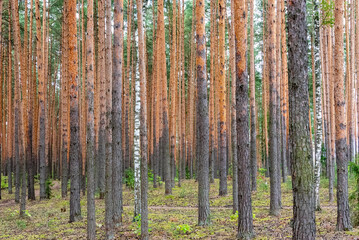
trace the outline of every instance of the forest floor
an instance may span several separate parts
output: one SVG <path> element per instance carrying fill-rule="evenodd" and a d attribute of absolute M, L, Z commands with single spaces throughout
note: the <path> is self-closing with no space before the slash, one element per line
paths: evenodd
<path fill-rule="evenodd" d="M 237 215 L 232 213 L 232 181 L 228 178 L 228 196 L 218 197 L 218 179 L 210 186 L 211 225 L 207 227 L 197 227 L 197 183 L 193 180 L 186 180 L 182 182 L 182 187 L 174 187 L 172 195 L 164 196 L 164 185 L 156 189 L 150 187 L 148 202 L 149 207 L 150 233 L 151 239 L 235 239 L 237 226 Z M 14 202 L 14 194 L 10 195 L 3 189 L 2 194 L 2 200 L 0 200 L 0 239 L 86 239 L 86 197 L 82 197 L 81 201 L 83 220 L 75 223 L 68 223 L 69 215 L 69 199 L 61 199 L 60 183 L 55 181 L 53 188 L 53 197 L 49 200 L 27 202 L 28 216 L 24 218 L 19 218 L 19 205 Z M 252 194 L 254 223 L 256 239 L 291 239 L 291 228 L 290 223 L 292 216 L 292 193 L 290 180 L 282 184 L 282 204 L 283 208 L 279 217 L 269 216 L 269 180 L 261 176 L 258 180 L 258 191 Z M 349 232 L 336 232 L 336 202 L 328 203 L 328 181 L 323 180 L 321 184 L 321 201 L 322 211 L 316 213 L 317 239 L 359 239 L 359 228 L 354 228 Z M 133 192 L 129 189 L 124 187 L 124 204 L 123 225 L 116 230 L 117 239 L 137 239 L 139 232 L 139 224 L 133 221 Z M 97 239 L 104 239 L 105 230 L 104 223 L 105 208 L 104 200 L 96 199 Z"/>

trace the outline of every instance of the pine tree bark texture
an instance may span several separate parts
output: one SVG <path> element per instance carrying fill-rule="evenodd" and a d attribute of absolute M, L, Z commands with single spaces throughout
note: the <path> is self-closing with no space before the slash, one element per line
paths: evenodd
<path fill-rule="evenodd" d="M 106 64 L 105 33 L 105 0 L 98 0 L 98 10 L 99 14 L 98 23 L 99 30 L 98 37 L 98 79 L 99 83 L 100 113 L 98 145 L 97 166 L 98 170 L 98 186 L 100 193 L 100 197 L 102 200 L 105 196 L 105 192 L 106 160 Z"/>
<path fill-rule="evenodd" d="M 290 138 L 292 182 L 293 194 L 293 239 L 315 239 L 316 234 L 315 215 L 314 178 L 312 151 L 310 139 L 310 130 L 308 113 L 309 111 L 309 103 L 308 76 L 307 39 L 306 6 L 306 1 L 294 1 L 290 0 L 288 4 L 288 56 L 289 62 L 288 66 L 289 78 L 289 117 L 290 125 L 289 134 Z"/>
<path fill-rule="evenodd" d="M 269 161 L 270 183 L 270 214 L 276 216 L 280 215 L 280 198 L 279 200 L 280 192 L 280 171 L 278 161 L 278 133 L 277 128 L 278 124 L 277 119 L 277 103 L 277 95 L 276 72 L 276 53 L 275 49 L 276 45 L 276 23 L 275 8 L 276 4 L 275 0 L 269 0 L 268 24 L 269 32 L 268 40 L 268 44 L 269 86 L 269 129 Z"/>
<path fill-rule="evenodd" d="M 224 0 L 219 0 L 218 4 L 219 20 L 219 47 L 219 63 L 218 67 L 219 83 L 219 119 L 219 155 L 219 168 L 220 181 L 219 188 L 219 195 L 222 196 L 227 195 L 227 144 L 226 107 L 226 83 L 225 60 L 225 23 L 226 9 L 226 5 Z"/>
<path fill-rule="evenodd" d="M 78 92 L 78 66 L 77 43 L 77 36 L 76 13 L 76 0 L 68 0 L 66 5 L 68 16 L 68 29 L 69 33 L 68 37 L 69 51 L 68 58 L 69 56 L 69 63 L 75 63 L 73 64 L 69 64 L 68 73 L 69 80 L 70 114 L 70 148 L 69 152 L 70 160 L 70 177 L 71 181 L 70 194 L 70 222 L 75 222 L 81 220 L 80 189 L 80 161 L 79 154 L 80 150 L 79 141 L 80 141 L 79 134 L 79 125 Z"/>
<path fill-rule="evenodd" d="M 232 165 L 233 173 L 232 182 L 232 186 L 237 186 L 238 184 L 238 167 L 237 144 L 237 140 L 236 117 L 236 72 L 235 49 L 235 30 L 234 7 L 234 0 L 231 0 L 231 21 L 230 32 L 231 30 L 230 37 L 230 53 L 231 75 L 231 89 L 232 93 L 231 102 L 231 127 L 232 135 L 231 133 L 232 149 Z M 237 213 L 235 212 L 238 211 L 238 187 L 232 187 L 233 207 L 233 213 Z"/>
<path fill-rule="evenodd" d="M 87 145 L 86 143 L 87 174 L 87 236 L 89 240 L 93 240 L 96 239 L 96 226 L 95 203 L 95 170 L 94 166 L 95 156 L 95 136 L 94 125 L 94 71 L 95 67 L 94 56 L 94 19 L 93 15 L 94 9 L 93 10 L 94 4 L 93 0 L 89 0 L 87 8 L 87 23 L 86 46 L 86 60 L 87 64 L 86 73 L 86 85 L 87 95 L 86 99 L 87 105 Z"/>
<path fill-rule="evenodd" d="M 112 98 L 112 121 L 113 125 L 112 136 L 113 137 L 112 142 L 113 157 L 112 164 L 113 170 L 112 183 L 113 191 L 112 195 L 113 199 L 113 220 L 116 227 L 122 222 L 122 171 L 124 160 L 123 162 L 122 143 L 122 118 L 123 113 L 122 110 L 122 95 L 123 61 L 123 0 L 116 0 L 114 3 L 114 41 L 113 64 Z"/>
<path fill-rule="evenodd" d="M 238 170 L 238 183 L 249 183 L 247 184 L 238 184 L 238 232 L 237 239 L 250 239 L 254 237 L 254 233 L 251 196 L 250 175 L 250 160 L 249 156 L 250 152 L 249 143 L 249 119 L 248 115 L 249 107 L 248 105 L 249 101 L 248 93 L 249 89 L 248 84 L 248 75 L 246 69 L 246 54 L 247 46 L 246 48 L 247 41 L 243 34 L 246 30 L 246 23 L 247 19 L 246 8 L 246 1 L 235 1 L 233 6 L 234 10 L 235 28 L 236 63 L 236 116 L 237 138 Z"/>
<path fill-rule="evenodd" d="M 196 0 L 196 37 L 197 49 L 196 53 L 197 79 L 197 140 L 197 144 L 198 178 L 198 225 L 207 225 L 210 223 L 209 194 L 209 165 L 208 161 L 209 153 L 209 136 L 208 131 L 209 123 L 208 114 L 207 95 L 206 62 L 206 49 L 205 26 L 205 0 Z"/>
<path fill-rule="evenodd" d="M 112 149 L 112 85 L 112 45 L 112 27 L 111 0 L 106 0 L 105 3 L 106 28 L 105 37 L 105 58 L 106 96 L 106 183 L 105 206 L 105 214 L 106 236 L 107 239 L 114 239 L 115 237 L 113 219 L 113 200 L 112 181 L 113 167 L 112 160 L 113 162 Z"/>
<path fill-rule="evenodd" d="M 335 106 L 335 143 L 336 151 L 337 173 L 338 184 L 337 187 L 337 229 L 341 231 L 352 229 L 351 224 L 348 197 L 348 151 L 346 125 L 346 117 L 344 91 L 344 73 L 343 66 L 344 60 L 343 43 L 344 39 L 343 26 L 344 0 L 339 0 L 335 2 L 334 16 L 335 18 L 334 31 L 335 35 L 334 58 L 334 84 L 335 92 L 334 96 Z"/>
<path fill-rule="evenodd" d="M 147 89 L 146 73 L 145 52 L 145 37 L 143 23 L 143 19 L 142 0 L 137 0 L 138 30 L 139 54 L 140 89 L 140 93 L 138 95 L 138 100 L 140 103 L 140 112 L 139 116 L 140 126 L 140 144 L 141 148 L 140 152 L 141 156 L 141 174 L 140 172 L 141 178 L 141 239 L 145 240 L 149 239 L 148 226 L 148 205 L 147 201 L 148 179 L 147 154 L 148 150 L 147 143 Z"/>
<path fill-rule="evenodd" d="M 39 140 L 39 151 L 40 173 L 40 199 L 45 199 L 46 197 L 45 189 L 46 173 L 45 146 L 45 114 L 45 92 L 44 73 L 43 56 L 41 40 L 41 34 L 40 11 L 40 7 L 39 0 L 35 1 L 36 25 L 36 36 L 37 42 L 36 40 L 37 56 L 37 68 L 39 75 L 39 85 L 38 89 L 39 101 Z"/>
<path fill-rule="evenodd" d="M 250 3 L 250 77 L 249 81 L 250 95 L 250 148 L 251 175 L 251 190 L 255 192 L 257 187 L 256 183 L 257 173 L 256 138 L 256 105 L 255 100 L 256 102 L 255 95 L 255 69 L 254 62 L 255 64 L 254 57 L 255 59 L 254 52 L 254 0 L 251 0 Z"/>

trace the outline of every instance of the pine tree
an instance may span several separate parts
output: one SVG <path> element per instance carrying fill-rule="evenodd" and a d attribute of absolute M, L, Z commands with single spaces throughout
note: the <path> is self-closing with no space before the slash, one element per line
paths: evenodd
<path fill-rule="evenodd" d="M 308 71 L 307 44 L 306 40 L 307 36 L 306 11 L 305 1 L 298 1 L 288 5 L 288 56 L 289 62 L 288 66 L 289 78 L 289 102 L 290 110 L 289 114 L 291 143 L 291 158 L 293 193 L 293 239 L 315 239 L 316 233 L 315 214 L 314 181 L 312 150 L 310 139 L 310 130 L 308 113 L 309 109 Z"/>
<path fill-rule="evenodd" d="M 238 169 L 238 186 L 232 186 L 238 188 L 238 232 L 237 239 L 250 239 L 254 237 L 252 207 L 251 196 L 250 175 L 250 170 L 249 147 L 249 129 L 248 106 L 249 101 L 248 94 L 249 89 L 248 86 L 248 75 L 246 69 L 246 49 L 247 42 L 246 38 L 241 35 L 246 29 L 246 23 L 247 17 L 245 5 L 247 1 L 235 1 L 233 6 L 234 10 L 235 37 L 236 55 L 236 116 L 237 138 Z M 239 184 L 241 182 L 249 183 L 244 185 Z"/>
<path fill-rule="evenodd" d="M 220 134 L 219 139 L 220 143 L 219 148 L 219 155 L 220 167 L 219 172 L 220 176 L 219 195 L 222 196 L 227 195 L 227 143 L 226 108 L 226 90 L 225 59 L 225 23 L 226 9 L 226 5 L 224 0 L 219 0 L 218 4 L 219 20 L 219 64 L 218 68 L 219 74 L 219 89 L 220 93 L 219 98 L 219 112 L 220 118 L 219 122 L 220 130 L 219 129 Z"/>
<path fill-rule="evenodd" d="M 113 126 L 112 137 L 113 137 L 112 142 L 113 158 L 112 163 L 113 169 L 112 192 L 114 213 L 113 220 L 116 227 L 122 222 L 122 172 L 123 162 L 122 147 L 121 130 L 123 125 L 122 118 L 122 93 L 123 61 L 123 0 L 116 0 L 114 3 L 114 40 L 113 63 L 112 99 L 112 104 L 113 108 L 112 119 Z"/>
<path fill-rule="evenodd" d="M 345 119 L 346 115 L 345 110 L 344 85 L 344 77 L 343 64 L 344 60 L 343 43 L 344 38 L 343 35 L 343 23 L 344 1 L 340 0 L 335 2 L 335 9 L 334 13 L 335 17 L 335 41 L 334 54 L 335 92 L 334 96 L 335 102 L 335 141 L 336 151 L 337 173 L 338 182 L 337 193 L 337 229 L 341 231 L 352 229 L 351 224 L 348 197 L 348 155 L 347 136 Z"/>
<path fill-rule="evenodd" d="M 70 147 L 69 151 L 70 157 L 70 175 L 71 183 L 70 206 L 70 222 L 75 222 L 81 220 L 80 189 L 80 161 L 79 154 L 80 148 L 79 127 L 78 82 L 78 66 L 77 43 L 77 39 L 76 8 L 76 0 L 67 0 L 67 5 L 64 6 L 67 8 L 68 20 L 68 42 L 69 50 L 68 58 L 69 56 L 68 62 L 74 64 L 69 64 L 68 73 L 69 86 L 70 114 Z"/>
<path fill-rule="evenodd" d="M 197 49 L 196 53 L 197 79 L 197 91 L 198 95 L 197 104 L 197 144 L 198 178 L 198 225 L 207 225 L 210 223 L 209 194 L 209 180 L 208 175 L 209 167 L 208 163 L 209 151 L 208 144 L 209 146 L 209 138 L 208 129 L 209 125 L 207 105 L 207 91 L 206 68 L 206 50 L 205 27 L 205 8 L 203 0 L 196 0 L 196 37 Z"/>

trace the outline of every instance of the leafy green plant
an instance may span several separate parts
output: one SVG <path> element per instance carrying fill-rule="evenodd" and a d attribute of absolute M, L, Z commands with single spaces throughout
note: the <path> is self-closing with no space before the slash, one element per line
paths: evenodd
<path fill-rule="evenodd" d="M 5 176 L 1 178 L 1 187 L 0 185 L 1 189 L 6 189 L 8 186 L 8 180 L 7 182 L 8 178 Z"/>
<path fill-rule="evenodd" d="M 184 224 L 182 225 L 178 225 L 176 228 L 176 233 L 185 235 L 186 234 L 190 233 L 192 230 L 191 226 L 187 225 L 189 224 Z"/>
<path fill-rule="evenodd" d="M 24 216 L 29 217 L 31 217 L 31 215 L 28 210 L 25 210 L 24 212 Z"/>
<path fill-rule="evenodd" d="M 349 166 L 353 174 L 357 184 L 356 183 L 356 188 L 351 192 L 349 198 L 352 203 L 350 206 L 351 206 L 352 210 L 352 219 L 354 227 L 359 225 L 359 164 L 357 164 L 353 162 L 349 162 Z"/>
<path fill-rule="evenodd" d="M 148 182 L 153 182 L 153 179 L 154 175 L 151 169 L 148 169 Z"/>
<path fill-rule="evenodd" d="M 134 179 L 134 170 L 131 168 L 129 168 L 125 170 L 124 181 L 124 182 L 128 188 L 129 187 L 130 189 L 134 189 L 135 180 Z"/>
<path fill-rule="evenodd" d="M 267 169 L 263 168 L 259 168 L 259 170 L 258 171 L 260 176 L 263 177 L 264 177 L 267 171 Z"/>
<path fill-rule="evenodd" d="M 326 26 L 333 26 L 334 24 L 334 1 L 332 0 L 328 1 L 326 0 L 322 0 L 321 3 L 320 3 L 323 14 L 322 20 L 322 24 Z"/>
<path fill-rule="evenodd" d="M 236 213 L 231 215 L 230 218 L 232 221 L 235 220 L 239 219 L 238 218 L 238 211 L 236 211 Z"/>
<path fill-rule="evenodd" d="M 16 223 L 18 228 L 20 228 L 22 230 L 26 228 L 26 226 L 27 226 L 25 221 L 23 220 L 17 220 Z"/>
<path fill-rule="evenodd" d="M 53 198 L 52 187 L 54 186 L 54 182 L 53 184 L 52 179 L 48 178 L 47 177 L 45 184 L 45 193 L 47 198 L 50 199 L 52 196 Z"/>
<path fill-rule="evenodd" d="M 185 188 L 181 188 L 181 190 L 179 194 L 179 198 L 185 198 L 187 192 L 186 192 Z"/>
<path fill-rule="evenodd" d="M 136 225 L 136 228 L 134 232 L 137 236 L 140 236 L 141 234 L 141 214 L 137 214 L 139 215 L 135 216 L 133 220 Z M 149 233 L 150 233 L 152 229 L 151 228 L 150 226 L 148 228 Z M 148 221 L 148 226 L 149 224 L 150 225 L 151 221 Z"/>

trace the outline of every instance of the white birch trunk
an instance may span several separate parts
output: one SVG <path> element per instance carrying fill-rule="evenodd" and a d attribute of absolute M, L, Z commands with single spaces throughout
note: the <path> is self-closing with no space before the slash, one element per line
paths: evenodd
<path fill-rule="evenodd" d="M 140 166 L 140 162 L 141 164 L 140 157 L 140 103 L 140 83 L 139 78 L 138 80 L 136 76 L 134 76 L 133 81 L 135 81 L 135 109 L 134 130 L 134 179 L 135 177 L 134 192 L 135 203 L 134 216 L 140 215 L 141 211 L 141 187 Z M 137 63 L 136 65 L 136 70 L 137 68 Z"/>
<path fill-rule="evenodd" d="M 315 103 L 316 111 L 316 122 L 315 145 L 315 163 L 314 167 L 315 175 L 315 204 L 316 210 L 320 210 L 320 199 L 319 190 L 320 184 L 321 164 L 322 142 L 322 133 L 322 105 L 321 80 L 319 68 L 316 67 L 316 76 L 317 76 L 315 81 L 316 89 L 316 100 L 315 98 L 316 105 Z M 316 62 L 319 61 L 319 55 L 316 54 Z"/>

